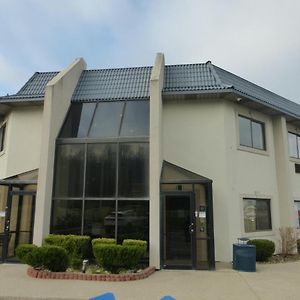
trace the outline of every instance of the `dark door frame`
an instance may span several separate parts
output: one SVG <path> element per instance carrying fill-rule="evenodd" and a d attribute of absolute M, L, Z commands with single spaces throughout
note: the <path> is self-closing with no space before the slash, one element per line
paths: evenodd
<path fill-rule="evenodd" d="M 168 192 L 162 192 L 161 195 L 160 212 L 160 245 L 161 243 L 160 252 L 160 256 L 161 268 L 172 269 L 195 269 L 196 267 L 196 246 L 195 229 L 191 234 L 191 265 L 189 266 L 166 266 L 164 263 L 164 220 L 165 206 L 166 196 L 187 196 L 189 197 L 190 205 L 190 211 L 191 225 L 192 223 L 195 227 L 195 217 L 194 213 L 195 207 L 195 197 L 194 192 L 184 191 L 172 191 Z"/>
<path fill-rule="evenodd" d="M 11 230 L 10 232 L 10 227 L 12 207 L 12 202 L 13 196 L 17 195 L 20 196 L 18 206 L 17 221 L 15 235 L 16 233 L 16 242 L 20 232 L 20 220 L 23 201 L 23 196 L 26 195 L 32 196 L 31 218 L 30 231 L 30 241 L 32 244 L 34 224 L 35 210 L 36 195 L 36 191 L 29 191 L 23 190 L 24 186 L 18 186 L 21 190 L 13 190 L 13 186 L 9 184 L 8 188 L 7 199 L 5 211 L 4 231 L 1 238 L 2 240 L 2 263 L 8 259 L 8 248 L 10 240 Z"/>
<path fill-rule="evenodd" d="M 203 184 L 205 188 L 205 192 L 207 204 L 207 239 L 203 239 L 207 241 L 208 268 L 210 270 L 215 270 L 215 253 L 214 234 L 213 207 L 212 180 L 202 181 L 197 181 L 193 180 L 182 182 L 184 181 L 176 181 L 165 181 L 160 184 L 182 184 L 186 183 L 197 184 Z M 181 195 L 185 193 L 190 193 L 194 194 L 194 192 L 176 191 L 171 191 L 169 192 L 161 192 L 160 207 L 160 267 L 164 269 L 163 258 L 163 239 L 164 207 L 163 203 L 164 195 L 168 194 Z M 197 258 L 196 255 L 197 251 L 196 244 L 196 238 L 195 236 L 192 242 L 194 245 L 194 251 L 193 264 L 195 270 L 196 268 L 196 262 Z M 192 220 L 194 220 L 195 225 L 195 216 L 194 214 Z M 194 199 L 194 207 L 195 205 L 195 197 Z"/>

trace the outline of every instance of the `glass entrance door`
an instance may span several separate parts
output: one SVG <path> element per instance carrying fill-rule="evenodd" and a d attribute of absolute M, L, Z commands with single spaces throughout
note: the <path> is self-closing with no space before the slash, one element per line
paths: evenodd
<path fill-rule="evenodd" d="M 193 268 L 194 229 L 193 214 L 193 198 L 191 194 L 179 194 L 177 195 L 165 195 L 163 201 L 163 243 L 163 265 L 167 268 Z"/>
<path fill-rule="evenodd" d="M 0 242 L 2 247 L 1 251 L 2 261 L 13 260 L 15 259 L 15 250 L 18 245 L 23 244 L 27 244 L 32 243 L 33 233 L 34 216 L 35 206 L 35 192 L 31 191 L 13 190 L 8 192 L 6 207 L 5 210 L 4 225 L 0 234 L 1 239 Z"/>

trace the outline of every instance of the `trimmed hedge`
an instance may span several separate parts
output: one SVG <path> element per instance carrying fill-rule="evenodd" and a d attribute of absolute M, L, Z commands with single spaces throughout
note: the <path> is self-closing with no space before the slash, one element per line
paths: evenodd
<path fill-rule="evenodd" d="M 89 236 L 73 235 L 64 235 L 50 234 L 49 236 L 45 238 L 44 243 L 45 241 L 45 245 L 58 246 L 64 248 L 67 252 L 71 259 L 72 260 L 85 259 L 83 258 L 89 257 L 89 253 L 91 252 L 91 241 Z"/>
<path fill-rule="evenodd" d="M 43 246 L 39 248 L 41 252 L 43 260 L 43 268 L 53 272 L 65 272 L 69 265 L 69 257 L 66 250 L 64 248 L 57 246 Z"/>
<path fill-rule="evenodd" d="M 125 239 L 124 238 L 122 245 L 125 246 L 139 246 L 143 248 L 145 252 L 147 249 L 147 242 L 142 240 Z"/>
<path fill-rule="evenodd" d="M 112 238 L 95 238 L 97 239 L 93 239 L 92 242 L 92 246 L 96 245 L 97 244 L 103 244 L 107 245 L 108 244 L 113 245 L 111 244 L 116 244 L 116 240 Z"/>
<path fill-rule="evenodd" d="M 61 247 L 55 246 L 46 246 L 38 247 L 34 245 L 19 245 L 16 250 L 16 254 L 20 261 L 29 265 L 35 268 L 47 269 L 47 270 L 55 272 L 64 272 L 68 268 L 69 262 L 69 257 L 65 249 Z"/>
<path fill-rule="evenodd" d="M 134 269 L 138 264 L 141 259 L 145 253 L 145 248 L 138 245 L 123 245 L 109 244 L 93 243 L 93 252 L 97 262 L 100 266 L 113 273 L 117 273 L 119 269 L 125 268 L 126 269 Z"/>
<path fill-rule="evenodd" d="M 247 244 L 256 246 L 256 261 L 268 261 L 268 260 L 273 254 L 275 250 L 275 245 L 272 241 L 264 239 L 256 239 L 252 240 L 249 240 Z"/>
<path fill-rule="evenodd" d="M 32 244 L 23 244 L 18 246 L 17 245 L 16 252 L 16 257 L 22 262 L 27 264 L 27 255 L 34 249 L 39 248 L 36 245 Z"/>

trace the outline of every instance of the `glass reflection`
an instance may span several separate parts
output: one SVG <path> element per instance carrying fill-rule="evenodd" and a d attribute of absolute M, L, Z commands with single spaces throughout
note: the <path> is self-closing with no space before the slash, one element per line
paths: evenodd
<path fill-rule="evenodd" d="M 52 227 L 52 233 L 59 234 L 81 234 L 81 230 L 82 208 L 82 200 L 54 200 L 53 203 Z"/>
<path fill-rule="evenodd" d="M 130 197 L 144 197 L 148 196 L 149 192 L 149 143 L 132 143 L 130 144 L 120 144 L 119 165 L 119 196 Z"/>
<path fill-rule="evenodd" d="M 77 137 L 79 138 L 86 137 L 88 133 L 88 131 L 96 105 L 96 103 L 85 103 L 81 104 L 72 104 L 66 120 L 63 126 L 60 136 L 60 138 L 66 138 Z"/>
<path fill-rule="evenodd" d="M 109 197 L 115 195 L 116 177 L 116 144 L 89 144 L 87 150 L 87 158 L 86 181 L 86 197 Z"/>
<path fill-rule="evenodd" d="M 118 242 L 122 243 L 123 239 L 136 239 L 149 241 L 149 201 L 134 201 L 118 200 L 118 211 L 117 215 L 118 219 Z"/>
<path fill-rule="evenodd" d="M 115 211 L 116 201 L 112 200 L 85 200 L 84 224 L 84 234 L 88 235 L 94 238 L 100 237 L 113 238 L 115 237 Z"/>
<path fill-rule="evenodd" d="M 119 134 L 120 123 L 123 109 L 124 103 L 120 102 L 103 102 L 98 104 L 93 121 L 91 127 L 90 131 L 89 136 L 94 138 L 113 137 L 117 137 Z"/>
<path fill-rule="evenodd" d="M 55 187 L 55 197 L 82 197 L 83 181 L 84 157 L 84 145 L 80 144 L 72 144 L 70 145 L 57 145 L 56 162 Z"/>
<path fill-rule="evenodd" d="M 251 132 L 251 121 L 248 119 L 240 116 L 239 119 L 239 127 L 240 141 L 240 145 L 245 146 L 252 147 Z"/>
<path fill-rule="evenodd" d="M 149 101 L 128 101 L 126 104 L 125 111 L 123 119 L 121 131 L 120 136 L 149 136 Z"/>

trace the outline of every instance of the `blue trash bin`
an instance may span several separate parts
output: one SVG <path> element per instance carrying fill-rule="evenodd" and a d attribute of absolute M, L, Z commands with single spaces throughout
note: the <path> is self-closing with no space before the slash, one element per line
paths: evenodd
<path fill-rule="evenodd" d="M 235 243 L 237 244 L 233 244 L 233 269 L 240 271 L 251 272 L 255 272 L 256 270 L 256 246 L 254 245 L 243 244 Z"/>

